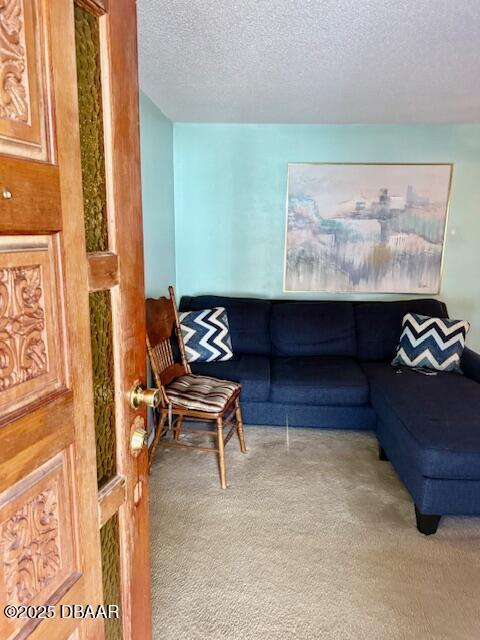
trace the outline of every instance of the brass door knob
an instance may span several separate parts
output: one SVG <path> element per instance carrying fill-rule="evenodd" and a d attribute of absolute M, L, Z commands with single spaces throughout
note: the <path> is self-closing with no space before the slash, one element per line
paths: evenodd
<path fill-rule="evenodd" d="M 161 396 L 158 389 L 145 389 L 142 384 L 137 381 L 130 392 L 130 404 L 133 408 L 138 409 L 142 405 L 152 408 L 156 408 L 160 403 Z"/>
<path fill-rule="evenodd" d="M 138 455 L 147 444 L 148 440 L 148 434 L 146 430 L 142 427 L 139 426 L 132 430 L 131 435 L 131 451 L 134 456 Z"/>

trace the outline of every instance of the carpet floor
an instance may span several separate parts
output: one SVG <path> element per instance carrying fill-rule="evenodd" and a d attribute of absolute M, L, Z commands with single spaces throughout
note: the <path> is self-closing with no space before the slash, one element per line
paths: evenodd
<path fill-rule="evenodd" d="M 226 448 L 228 490 L 219 489 L 215 455 L 174 449 L 159 449 L 152 470 L 150 489 L 153 618 L 154 640 L 480 640 L 480 518 L 443 518 L 436 536 L 425 537 L 416 531 L 411 500 L 389 463 L 378 461 L 376 438 L 370 433 L 290 428 L 288 448 L 284 428 L 246 427 L 248 454 L 242 455 L 234 438 Z"/>

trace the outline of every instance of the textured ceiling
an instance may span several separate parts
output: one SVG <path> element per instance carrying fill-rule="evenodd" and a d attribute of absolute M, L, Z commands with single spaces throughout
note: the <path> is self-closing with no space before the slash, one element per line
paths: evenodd
<path fill-rule="evenodd" d="M 138 0 L 141 86 L 171 120 L 197 122 L 346 123 L 480 122 L 480 0 Z"/>

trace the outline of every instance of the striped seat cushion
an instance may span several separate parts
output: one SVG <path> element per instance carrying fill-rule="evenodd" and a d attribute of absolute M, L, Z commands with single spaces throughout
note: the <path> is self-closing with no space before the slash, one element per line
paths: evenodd
<path fill-rule="evenodd" d="M 225 407 L 234 393 L 240 389 L 241 385 L 235 382 L 227 381 L 211 377 L 189 374 L 180 377 L 166 387 L 167 396 L 171 403 L 188 409 L 213 413 L 221 412 Z"/>

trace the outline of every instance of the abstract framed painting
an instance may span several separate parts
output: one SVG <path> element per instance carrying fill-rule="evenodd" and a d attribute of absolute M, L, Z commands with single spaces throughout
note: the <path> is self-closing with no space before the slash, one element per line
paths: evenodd
<path fill-rule="evenodd" d="M 284 278 L 284 291 L 293 292 L 393 293 L 439 294 L 453 166 L 449 164 L 290 163 L 288 167 Z"/>

